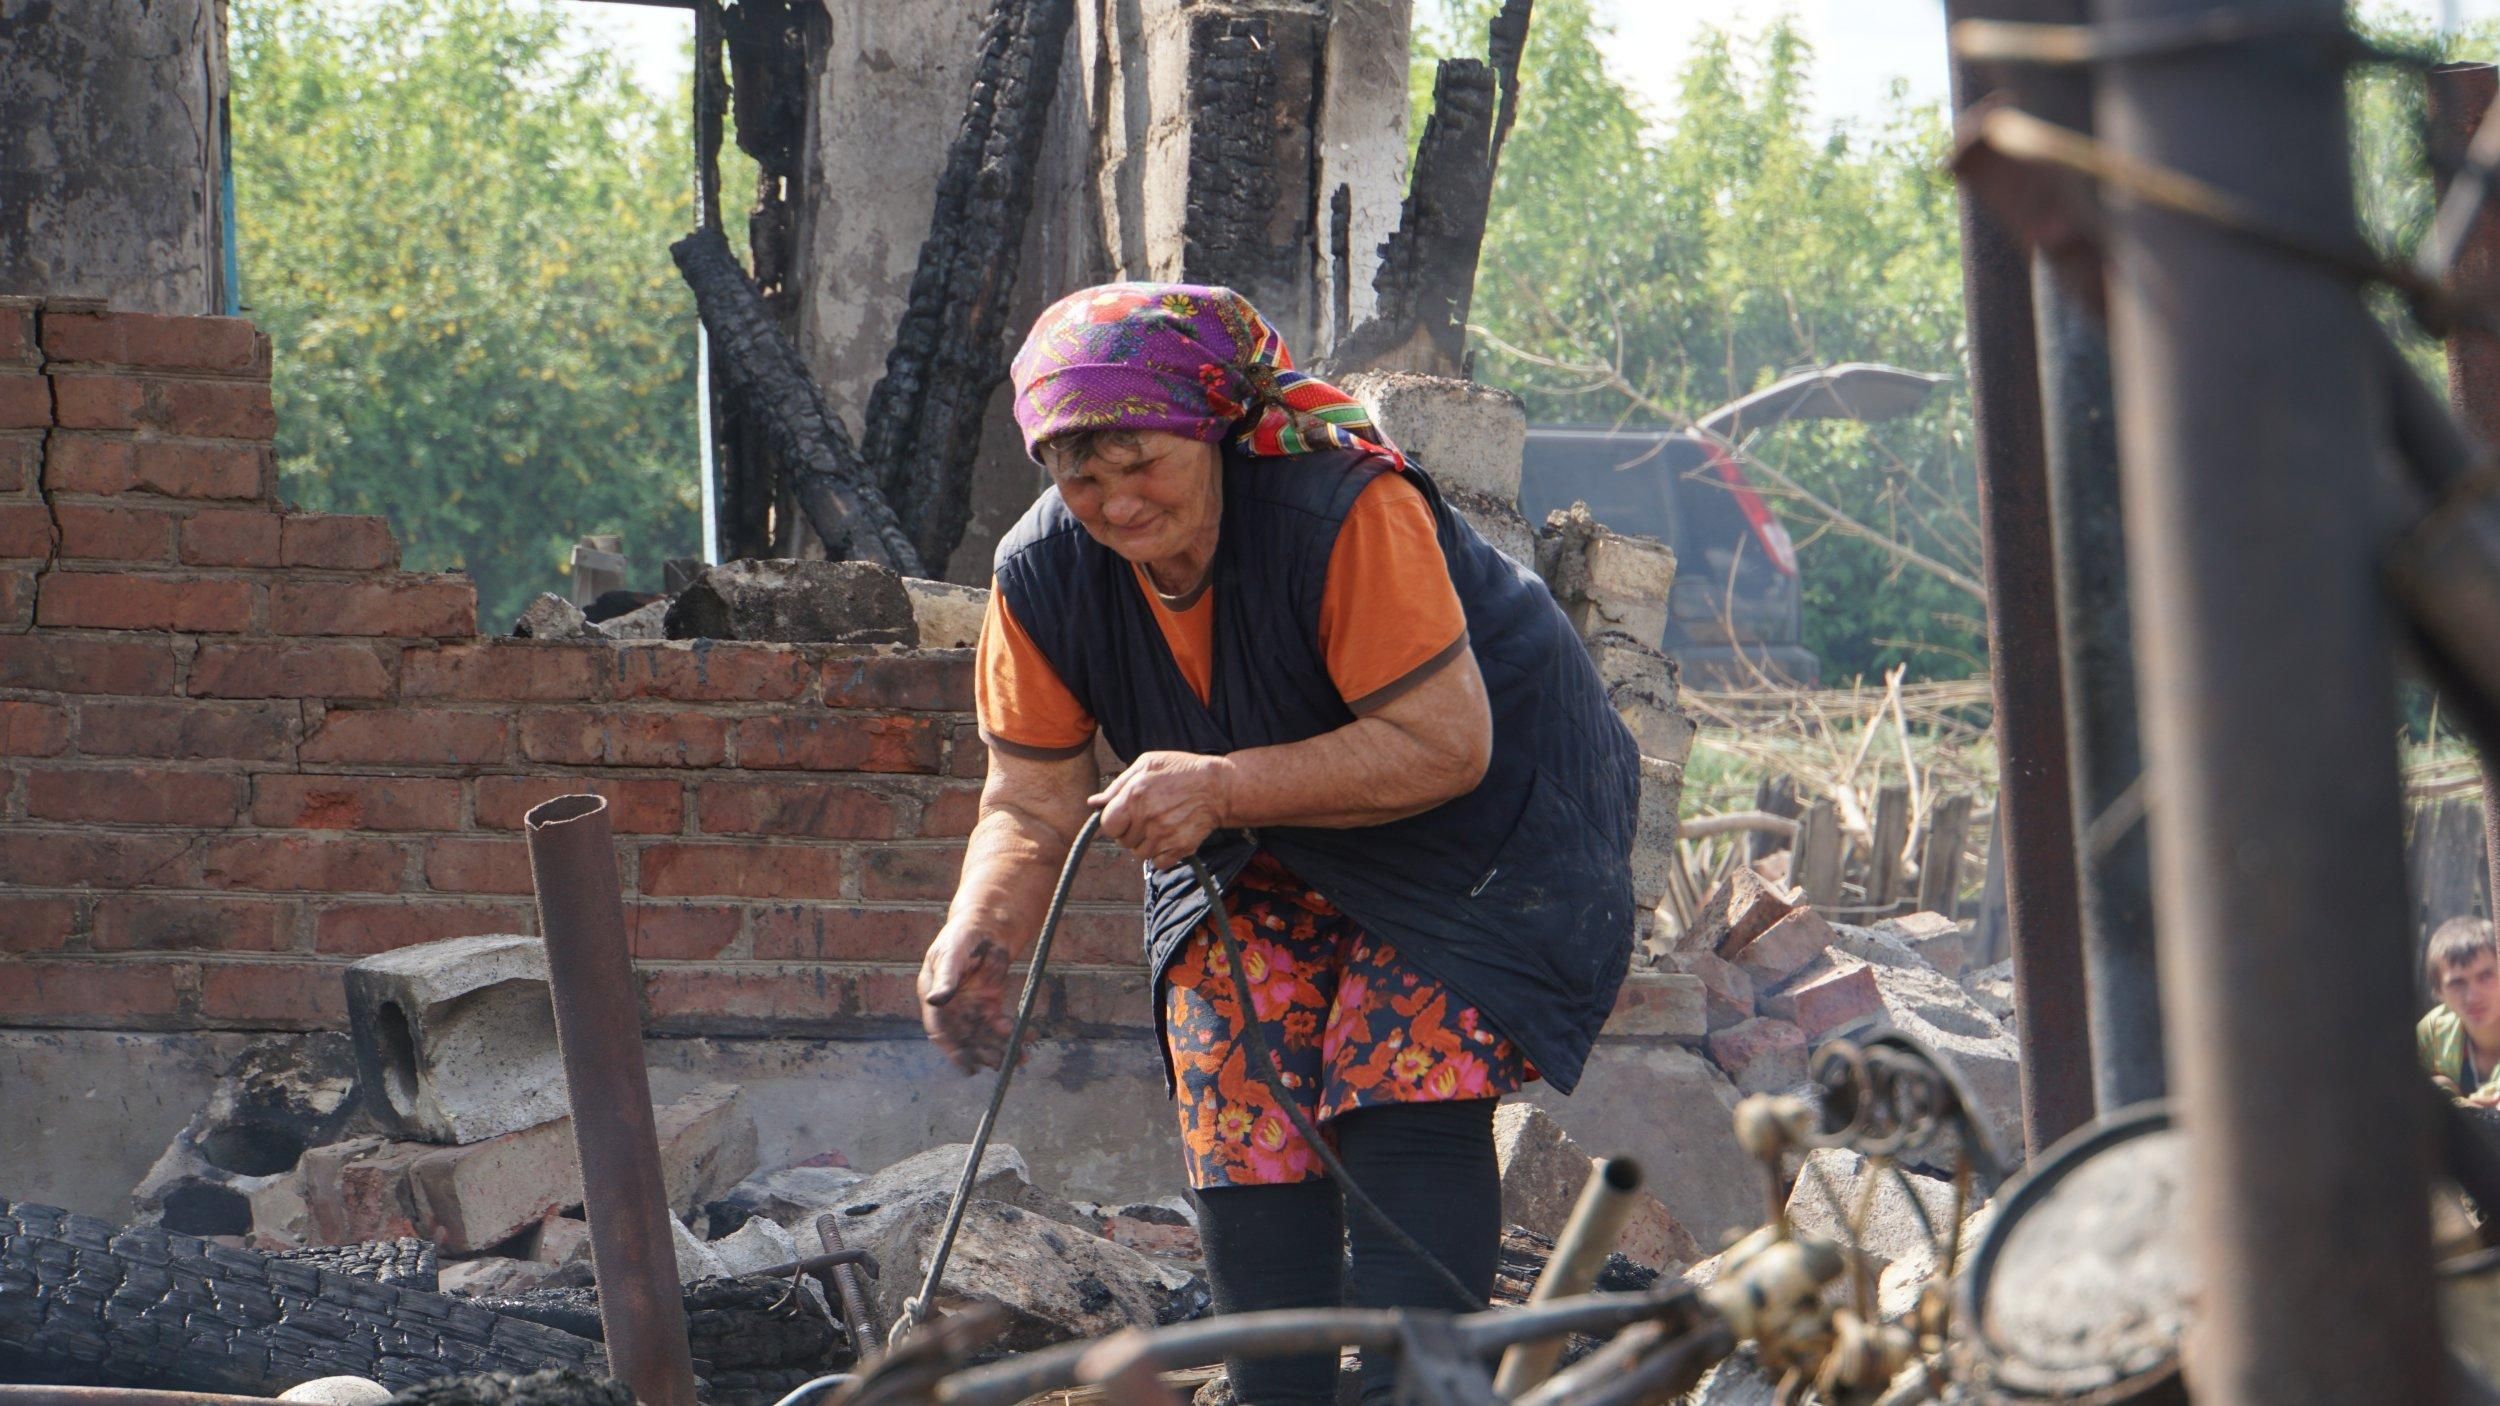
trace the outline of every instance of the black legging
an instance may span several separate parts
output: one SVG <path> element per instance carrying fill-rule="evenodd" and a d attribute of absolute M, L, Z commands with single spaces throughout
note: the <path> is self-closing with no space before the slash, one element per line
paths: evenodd
<path fill-rule="evenodd" d="M 1335 1183 L 1323 1179 L 1286 1185 L 1221 1188 L 1196 1193 L 1203 1245 L 1217 1313 L 1330 1306 L 1457 1308 L 1445 1283 L 1360 1213 L 1344 1206 Z M 1479 1307 L 1489 1296 L 1497 1263 L 1500 1228 L 1500 1184 L 1492 1134 L 1493 1099 L 1380 1106 L 1356 1110 L 1332 1120 L 1339 1156 L 1349 1174 L 1397 1225 L 1418 1240 L 1470 1288 Z M 1226 1360 L 1225 1369 L 1242 1406 L 1329 1406 L 1336 1401 L 1337 1361 L 1334 1353 Z M 1366 1368 L 1363 1391 L 1366 1402 L 1383 1399 L 1395 1385 L 1392 1373 Z"/>

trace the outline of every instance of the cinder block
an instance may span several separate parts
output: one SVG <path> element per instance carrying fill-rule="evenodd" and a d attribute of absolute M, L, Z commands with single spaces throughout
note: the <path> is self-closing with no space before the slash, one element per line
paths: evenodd
<path fill-rule="evenodd" d="M 346 973 L 350 1025 L 361 1078 L 376 1117 L 395 1133 L 419 1140 L 457 1144 L 475 1143 L 561 1118 L 568 1112 L 542 943 L 527 936 L 491 935 L 450 939 L 392 951 L 354 963 Z"/>
<path fill-rule="evenodd" d="M 1470 381 L 1391 371 L 1358 372 L 1341 379 L 1341 387 L 1365 405 L 1376 424 L 1442 488 L 1482 494 L 1513 503 L 1518 499 L 1527 421 L 1521 400 L 1508 391 Z"/>

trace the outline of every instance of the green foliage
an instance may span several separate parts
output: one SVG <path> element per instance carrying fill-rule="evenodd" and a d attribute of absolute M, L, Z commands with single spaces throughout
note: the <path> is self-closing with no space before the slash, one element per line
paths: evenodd
<path fill-rule="evenodd" d="M 1952 377 L 1924 412 L 1882 426 L 1803 424 L 1774 430 L 1749 447 L 1753 457 L 1873 531 L 1973 579 L 1978 573 L 1954 190 L 1940 167 L 1948 136 L 1942 111 L 1898 97 L 1877 129 L 1821 135 L 1810 116 L 1813 52 L 1786 21 L 1751 36 L 1706 29 L 1683 64 L 1672 123 L 1656 125 L 1601 61 L 1613 37 L 1585 0 L 1539 0 L 1523 67 L 1519 120 L 1504 155 L 1474 305 L 1480 376 L 1523 392 L 1534 420 L 1679 424 L 1806 365 L 1875 360 Z M 1807 645 L 1823 658 L 1827 678 L 1845 680 L 1909 658 L 1922 676 L 1960 676 L 1983 659 L 1979 604 L 1965 590 L 1821 519 L 1762 484 L 1800 543 Z M 1453 0 L 1450 31 L 1424 31 L 1420 54 L 1481 54 L 1494 0 Z M 1428 104 L 1430 64 L 1418 62 L 1412 90 Z"/>
<path fill-rule="evenodd" d="M 280 460 L 288 492 L 310 508 L 387 514 L 413 567 L 470 571 L 489 631 L 563 578 L 570 545 L 584 533 L 618 532 L 654 589 L 661 559 L 699 552 L 694 312 L 665 248 L 691 224 L 684 113 L 638 90 L 615 60 L 584 44 L 555 0 L 237 0 L 231 17 L 237 208 L 246 310 L 275 340 Z"/>

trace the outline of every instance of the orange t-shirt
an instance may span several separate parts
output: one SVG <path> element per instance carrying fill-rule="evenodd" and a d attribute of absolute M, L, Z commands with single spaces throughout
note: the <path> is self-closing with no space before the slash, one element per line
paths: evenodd
<path fill-rule="evenodd" d="M 1432 513 L 1420 490 L 1398 473 L 1383 472 L 1357 496 L 1333 544 L 1319 616 L 1319 641 L 1333 684 L 1358 716 L 1392 700 L 1453 659 L 1466 644 L 1466 621 L 1437 539 Z M 994 584 L 976 655 L 976 712 L 985 740 L 1011 753 L 1042 758 L 1072 757 L 1090 746 L 1096 723 L 1012 614 Z M 1213 656 L 1212 584 L 1179 601 L 1166 601 L 1140 567 L 1132 571 L 1186 680 L 1203 703 L 1210 697 Z"/>

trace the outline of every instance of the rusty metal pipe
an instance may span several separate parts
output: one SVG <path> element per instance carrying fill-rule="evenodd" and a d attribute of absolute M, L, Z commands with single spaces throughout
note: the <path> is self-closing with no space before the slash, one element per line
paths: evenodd
<path fill-rule="evenodd" d="M 2170 1080 L 2188 1148 L 2186 1233 L 2201 1294 L 2185 1375 L 2203 1406 L 2298 1406 L 2449 1398 L 2431 1273 L 2428 1202 L 2432 1130 L 2409 1037 L 2413 1011 L 2391 633 L 2378 552 L 2394 526 L 2391 500 L 2373 474 L 2389 443 L 2388 393 L 2373 369 L 2373 325 L 2356 292 L 2333 274 L 2254 250 L 2244 239 L 2178 214 L 2122 204 L 2110 212 L 2110 328 L 2133 599 L 2159 605 L 2136 618 Z M 2354 237 L 2342 58 L 2321 46 L 2283 40 L 2212 47 L 2096 69 L 2096 126 L 2115 154 L 2214 184 L 2286 227 L 2323 241 Z M 2156 23 L 2229 11 L 2329 29 L 2342 24 L 2342 0 L 2094 0 L 2098 23 Z"/>
<path fill-rule="evenodd" d="M 267 1406 L 272 1398 L 175 1390 L 33 1384 L 0 1384 L 0 1406 Z"/>
<path fill-rule="evenodd" d="M 644 1406 L 695 1406 L 694 1379 L 640 1027 L 639 999 L 628 951 L 620 882 L 605 799 L 575 794 L 543 802 L 524 818 L 579 1162 L 610 1368 Z"/>
<path fill-rule="evenodd" d="M 2455 63 L 2436 66 L 2426 75 L 2427 109 L 2433 142 L 2460 161 L 2500 91 L 2500 67 L 2487 63 Z M 2500 342 L 2484 333 L 2460 327 L 2446 339 L 2446 356 L 2450 401 L 2470 432 L 2484 445 L 2500 444 Z M 2450 275 L 2460 285 L 2483 285 L 2500 273 L 2500 211 L 2487 201 L 2477 219 L 2469 226 Z M 2486 915 L 2500 915 L 2500 776 L 2488 755 L 2484 758 L 2482 800 L 2487 862 Z M 2444 199 L 2452 172 L 2441 170 L 2440 193 Z"/>
<path fill-rule="evenodd" d="M 1603 1159 L 1594 1167 L 1528 1300 L 1534 1305 L 1585 1293 L 1593 1286 L 1633 1209 L 1642 1180 L 1642 1171 L 1634 1159 L 1618 1157 Z M 1551 1375 L 1568 1339 L 1561 1336 L 1513 1345 L 1502 1358 L 1493 1382 L 1496 1395 L 1513 1400 Z"/>
<path fill-rule="evenodd" d="M 2035 1153 L 2092 1118 L 2094 1104 L 2053 541 L 2029 260 L 2018 241 L 1964 189 L 1959 198 L 1992 681 L 2001 772 L 1997 825 L 2003 827 L 2007 921 L 2012 937 L 2025 1147 Z M 1948 0 L 1948 20 L 2029 17 L 2023 0 Z M 1985 76 L 1959 60 L 1951 68 L 1956 111 L 1985 96 Z"/>
<path fill-rule="evenodd" d="M 853 1338 L 854 1355 L 863 1362 L 884 1348 L 886 1329 L 861 1281 L 858 1269 L 850 1264 L 833 1267 L 827 1277 L 835 1289 L 845 1326 Z M 819 1214 L 814 1223 L 822 1248 L 829 1253 L 844 1250 L 836 1213 Z"/>

